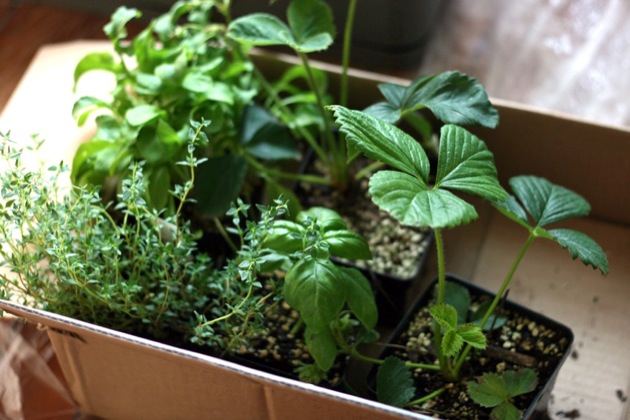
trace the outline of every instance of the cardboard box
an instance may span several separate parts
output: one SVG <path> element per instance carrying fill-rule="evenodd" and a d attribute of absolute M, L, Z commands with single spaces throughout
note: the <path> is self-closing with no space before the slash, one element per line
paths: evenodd
<path fill-rule="evenodd" d="M 581 193 L 593 206 L 592 216 L 569 224 L 595 238 L 609 255 L 610 274 L 606 279 L 578 262 L 571 262 L 567 252 L 548 240 L 535 242 L 512 281 L 510 298 L 573 328 L 577 345 L 556 381 L 550 412 L 560 419 L 567 413 L 579 413 L 581 419 L 628 419 L 628 402 L 624 400 L 630 389 L 630 337 L 628 333 L 630 285 L 630 166 L 630 130 L 586 122 L 501 101 L 494 101 L 502 117 L 498 130 L 475 130 L 493 151 L 503 181 L 514 174 L 536 174 Z M 63 317 L 2 302 L 0 307 L 48 327 L 50 336 L 74 398 L 86 413 L 113 418 L 324 418 L 424 418 L 405 411 L 252 370 L 228 362 L 187 352 Z M 106 46 L 89 42 L 51 46 L 41 49 L 0 119 L 0 130 L 12 129 L 14 137 L 38 131 L 47 138 L 51 162 L 69 158 L 85 132 L 78 131 L 70 115 L 73 64 L 87 52 Z M 495 291 L 526 235 L 515 223 L 510 223 L 486 206 L 479 205 L 480 220 L 466 227 L 445 233 L 448 270 L 468 278 Z M 374 86 L 380 80 L 406 82 L 358 71 L 352 81 L 352 106 L 359 109 L 380 97 Z M 436 268 L 430 266 L 419 289 L 433 277 Z"/>

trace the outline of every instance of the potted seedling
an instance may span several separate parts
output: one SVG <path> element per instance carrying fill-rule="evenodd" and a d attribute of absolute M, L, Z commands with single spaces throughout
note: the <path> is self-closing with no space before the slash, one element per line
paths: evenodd
<path fill-rule="evenodd" d="M 97 189 L 74 186 L 64 190 L 60 184 L 68 169 L 62 166 L 30 170 L 22 163 L 29 151 L 18 147 L 4 134 L 2 144 L 3 171 L 0 177 L 2 194 L 0 234 L 2 265 L 8 272 L 0 275 L 1 297 L 98 325 L 224 358 L 251 361 L 264 370 L 274 363 L 275 372 L 284 368 L 284 375 L 337 387 L 343 378 L 345 361 L 338 343 L 356 340 L 376 326 L 378 314 L 370 285 L 359 271 L 331 263 L 330 255 L 353 259 L 369 258 L 370 252 L 364 239 L 347 229 L 342 219 L 332 210 L 317 207 L 298 214 L 295 221 L 281 220 L 287 209 L 286 202 L 277 198 L 271 206 L 259 206 L 259 220 L 251 220 L 250 206 L 239 199 L 226 214 L 234 224 L 229 230 L 237 240 L 234 257 L 210 254 L 198 250 L 198 237 L 181 214 L 194 186 L 195 144 L 206 124 L 194 122 L 190 131 L 188 157 L 180 164 L 191 172 L 191 180 L 170 192 L 180 205 L 172 216 L 152 209 L 144 198 L 143 164 L 134 165 L 130 178 L 123 179 L 117 202 L 103 202 Z M 336 362 L 335 377 L 326 382 L 326 375 Z"/>
<path fill-rule="evenodd" d="M 115 51 L 91 53 L 78 63 L 74 76 L 76 85 L 86 73 L 97 70 L 110 72 L 117 83 L 109 99 L 84 96 L 77 101 L 72 111 L 81 126 L 95 113 L 97 129 L 92 138 L 78 148 L 72 166 L 72 180 L 77 185 L 119 185 L 134 162 L 143 161 L 147 186 L 145 198 L 151 207 L 173 212 L 177 204 L 162 186 L 185 183 L 189 175 L 177 163 L 184 155 L 188 120 L 202 117 L 212 122 L 204 129 L 195 155 L 204 161 L 195 168 L 195 206 L 186 206 L 187 217 L 206 232 L 208 244 L 216 244 L 221 237 L 229 244 L 221 216 L 238 196 L 252 204 L 271 200 L 281 194 L 287 198 L 294 217 L 302 207 L 319 206 L 333 207 L 342 214 L 350 228 L 369 238 L 373 259 L 358 263 L 380 291 L 379 299 L 396 321 L 412 280 L 418 278 L 431 238 L 431 231 L 398 225 L 369 201 L 366 177 L 381 164 L 355 160 L 356 154 L 348 150 L 323 106 L 332 102 L 325 75 L 312 64 L 309 55 L 331 47 L 336 32 L 330 7 L 322 0 L 293 0 L 287 8 L 288 24 L 269 14 L 255 13 L 232 20 L 230 4 L 219 0 L 178 3 L 131 39 L 125 26 L 140 15 L 136 9 L 119 8 L 105 28 Z M 387 101 L 370 107 L 368 111 L 395 123 L 401 120 L 422 133 L 425 145 L 431 145 L 432 127 L 419 111 L 426 108 L 443 122 L 494 127 L 498 119 L 482 87 L 474 79 L 456 72 L 418 78 L 407 88 L 391 84 L 379 86 Z M 269 82 L 248 54 L 252 46 L 282 45 L 298 55 L 301 65 L 290 68 L 277 80 Z M 340 95 L 341 104 L 347 101 L 347 82 L 352 24 L 357 4 L 351 1 L 343 38 L 344 50 Z M 305 158 L 305 144 L 312 153 L 314 173 L 295 173 L 285 163 Z M 287 187 L 286 181 L 298 182 L 298 195 Z"/>
<path fill-rule="evenodd" d="M 342 214 L 352 228 L 369 238 L 374 258 L 361 263 L 367 274 L 377 278 L 376 283 L 390 301 L 386 306 L 390 315 L 403 307 L 410 280 L 419 277 L 421 265 L 431 238 L 431 232 L 424 228 L 397 225 L 394 220 L 374 206 L 369 199 L 367 188 L 367 176 L 382 167 L 380 163 L 360 158 L 343 141 L 344 134 L 333 130 L 334 125 L 324 107 L 330 100 L 326 87 L 309 58 L 309 54 L 326 49 L 332 44 L 335 34 L 332 15 L 327 4 L 323 0 L 292 1 L 287 10 L 288 23 L 269 13 L 256 13 L 235 19 L 229 26 L 228 37 L 246 46 L 282 46 L 291 50 L 299 57 L 302 67 L 293 77 L 302 76 L 309 87 L 314 103 L 307 108 L 314 111 L 318 124 L 301 133 L 311 149 L 312 159 L 305 170 L 318 173 L 324 182 L 311 183 L 307 180 L 298 184 L 298 194 L 304 206 L 322 205 L 334 208 Z M 422 133 L 426 145 L 430 145 L 434 136 L 432 126 L 419 111 L 429 109 L 441 122 L 467 125 L 471 124 L 494 128 L 499 120 L 483 88 L 476 80 L 458 72 L 448 72 L 443 74 L 420 77 L 408 87 L 385 83 L 379 87 L 387 101 L 370 106 L 367 111 L 395 123 L 402 121 Z M 276 86 L 275 94 L 283 98 L 272 107 L 272 112 L 291 126 L 293 122 L 306 120 L 299 114 L 307 107 L 302 101 L 297 108 L 293 102 L 295 94 L 284 98 L 286 82 L 281 80 Z M 340 101 L 343 105 L 347 100 L 346 74 L 349 58 L 349 45 L 356 2 L 351 0 L 344 35 L 344 51 Z"/>
<path fill-rule="evenodd" d="M 582 233 L 567 229 L 547 229 L 549 224 L 587 215 L 590 210 L 588 203 L 578 194 L 536 176 L 522 176 L 511 178 L 510 184 L 515 196 L 509 195 L 499 184 L 492 154 L 482 140 L 459 126 L 445 125 L 441 130 L 435 179 L 431 184 L 429 158 L 418 142 L 396 127 L 365 113 L 336 105 L 332 110 L 351 147 L 393 168 L 374 174 L 370 180 L 370 193 L 375 203 L 403 224 L 431 227 L 435 233 L 438 276 L 434 298 L 425 309 L 426 321 L 420 321 L 412 315 L 406 322 L 423 322 L 427 328 L 404 332 L 409 342 L 402 343 L 405 357 L 420 354 L 419 361 L 426 361 L 426 366 L 412 373 L 399 358 L 387 358 L 377 377 L 377 395 L 382 399 L 400 406 L 427 407 L 445 416 L 460 418 L 475 410 L 475 404 L 482 408 L 480 415 L 501 418 L 520 418 L 523 413 L 532 414 L 529 404 L 540 399 L 540 393 L 550 391 L 543 381 L 553 379 L 571 341 L 565 336 L 555 348 L 556 364 L 550 369 L 543 360 L 526 369 L 505 369 L 505 362 L 500 371 L 472 370 L 480 358 L 487 357 L 481 351 L 487 349 L 493 328 L 503 328 L 508 321 L 498 319 L 503 300 L 512 278 L 527 249 L 536 238 L 551 239 L 570 251 L 572 256 L 606 274 L 608 270 L 607 257 L 599 245 Z M 455 193 L 473 194 L 491 202 L 500 212 L 526 229 L 529 234 L 497 293 L 486 303 L 487 293 L 476 291 L 476 296 L 486 295 L 475 303 L 483 307 L 476 309 L 473 322 L 469 318 L 468 293 L 447 282 L 442 230 L 469 223 L 478 217 L 475 208 Z M 416 396 L 413 377 L 419 378 L 437 368 L 443 380 L 419 380 L 418 386 L 426 395 Z M 510 316 L 519 317 L 517 309 L 512 306 Z M 503 342 L 518 339 L 516 334 Z M 449 400 L 451 394 L 461 399 Z M 464 408 L 468 402 L 474 408 Z"/>

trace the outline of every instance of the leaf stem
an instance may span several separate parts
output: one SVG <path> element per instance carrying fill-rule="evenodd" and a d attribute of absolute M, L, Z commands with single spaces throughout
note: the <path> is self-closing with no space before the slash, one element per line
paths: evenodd
<path fill-rule="evenodd" d="M 437 304 L 441 304 L 444 303 L 445 297 L 445 267 L 444 246 L 442 236 L 441 228 L 434 228 L 434 234 L 437 254 L 438 272 L 438 283 Z M 442 351 L 442 341 L 443 337 L 442 333 L 442 329 L 439 323 L 435 321 L 434 326 L 435 348 L 438 358 L 440 367 L 445 377 L 451 378 L 453 371 L 450 360 Z"/>
<path fill-rule="evenodd" d="M 341 83 L 340 104 L 346 107 L 348 95 L 348 72 L 349 66 L 352 35 L 353 25 L 355 17 L 356 7 L 357 0 L 350 0 L 348 7 L 347 16 L 345 24 L 342 59 L 342 72 Z"/>
<path fill-rule="evenodd" d="M 382 365 L 384 362 L 384 360 L 364 355 L 357 350 L 356 348 L 348 346 L 346 349 L 347 353 L 352 357 L 374 364 L 378 365 Z M 405 361 L 405 366 L 409 368 L 416 369 L 423 369 L 428 370 L 439 371 L 441 366 L 437 365 L 417 363 Z"/>
<path fill-rule="evenodd" d="M 276 91 L 256 66 L 254 66 L 254 73 L 257 79 L 268 96 L 289 119 L 293 119 L 292 111 L 280 100 Z M 322 162 L 329 162 L 329 159 L 326 153 L 318 143 L 310 132 L 303 127 L 299 126 L 295 128 L 300 135 L 301 135 L 318 156 Z"/>
<path fill-rule="evenodd" d="M 530 231 L 529 235 L 512 265 L 500 288 L 489 307 L 479 325 L 483 328 L 493 313 L 508 287 L 515 272 L 527 251 L 529 247 L 536 237 L 534 233 Z M 455 373 L 458 374 L 472 347 L 468 344 L 458 358 L 455 368 Z"/>
<path fill-rule="evenodd" d="M 277 179 L 281 179 L 301 181 L 307 182 L 313 184 L 330 185 L 330 180 L 324 177 L 314 175 L 304 174 L 285 172 L 280 170 L 267 167 L 255 159 L 247 155 L 245 155 L 247 162 L 260 173 L 266 174 L 271 177 Z"/>
<path fill-rule="evenodd" d="M 439 389 L 418 399 L 411 401 L 406 404 L 405 403 L 405 407 L 422 404 L 425 402 L 430 400 L 438 396 L 443 393 L 446 389 L 446 387 L 443 387 Z"/>

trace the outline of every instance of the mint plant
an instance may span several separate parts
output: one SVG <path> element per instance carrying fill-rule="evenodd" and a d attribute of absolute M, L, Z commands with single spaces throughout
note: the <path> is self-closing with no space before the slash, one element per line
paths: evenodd
<path fill-rule="evenodd" d="M 270 113 L 252 102 L 261 92 L 259 79 L 252 63 L 235 43 L 225 37 L 230 17 L 229 2 L 221 0 L 177 1 L 168 12 L 153 20 L 136 36 L 129 38 L 127 24 L 140 16 L 139 10 L 120 7 L 104 29 L 115 51 L 89 54 L 79 62 L 74 73 L 75 86 L 87 72 L 102 71 L 109 72 L 116 83 L 110 98 L 82 97 L 76 101 L 73 111 L 79 125 L 84 124 L 90 115 L 95 115 L 97 130 L 91 140 L 80 146 L 72 163 L 72 179 L 76 185 L 103 185 L 107 178 L 122 179 L 127 176 L 134 162 L 145 161 L 144 174 L 148 186 L 144 197 L 151 207 L 172 213 L 177 204 L 162 185 L 174 186 L 189 180 L 190 175 L 176 164 L 186 153 L 186 136 L 189 121 L 203 118 L 211 123 L 204 128 L 195 154 L 207 160 L 196 168 L 197 180 L 193 196 L 198 199 L 197 207 L 202 214 L 212 218 L 223 214 L 237 197 L 251 196 L 252 184 L 271 184 L 273 193 L 281 191 L 286 195 L 291 193 L 276 180 L 277 162 L 298 159 L 298 148 L 287 126 Z"/>
<path fill-rule="evenodd" d="M 591 208 L 582 197 L 575 193 L 541 178 L 526 176 L 512 178 L 509 182 L 516 197 L 510 196 L 499 184 L 492 154 L 483 141 L 459 126 L 446 125 L 441 129 L 436 176 L 433 184 L 429 183 L 429 161 L 425 151 L 418 142 L 398 128 L 364 112 L 350 110 L 341 106 L 333 106 L 332 110 L 351 147 L 392 168 L 377 172 L 370 178 L 369 189 L 373 202 L 404 225 L 433 228 L 435 235 L 438 269 L 438 281 L 435 305 L 429 310 L 435 320 L 434 329 L 435 348 L 440 369 L 447 380 L 457 380 L 472 348 L 483 349 L 486 345 L 482 327 L 487 325 L 527 249 L 536 238 L 550 239 L 568 249 L 572 256 L 606 274 L 608 270 L 607 257 L 599 245 L 583 233 L 565 229 L 546 229 L 549 224 L 587 215 Z M 461 325 L 458 321 L 458 310 L 447 302 L 442 229 L 455 227 L 470 222 L 478 217 L 475 208 L 454 192 L 476 195 L 492 203 L 500 212 L 527 229 L 529 236 L 495 297 L 478 324 Z"/>

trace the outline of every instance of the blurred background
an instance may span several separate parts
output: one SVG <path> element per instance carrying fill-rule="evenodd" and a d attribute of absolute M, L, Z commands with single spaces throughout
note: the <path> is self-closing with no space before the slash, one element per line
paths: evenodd
<path fill-rule="evenodd" d="M 626 0 L 525 0 L 517 1 L 485 0 L 358 0 L 352 60 L 355 67 L 408 78 L 421 74 L 457 69 L 479 79 L 493 97 L 519 102 L 608 124 L 630 126 L 630 24 L 630 3 Z M 111 12 L 121 4 L 138 7 L 148 18 L 168 8 L 174 0 L 0 0 L 0 112 L 38 47 L 43 44 L 78 39 L 104 38 L 101 30 Z M 262 7 L 271 12 L 282 14 L 287 0 L 279 0 L 271 7 L 268 0 L 233 0 L 237 14 Z M 347 0 L 336 0 L 332 3 L 338 28 L 343 26 Z"/>

